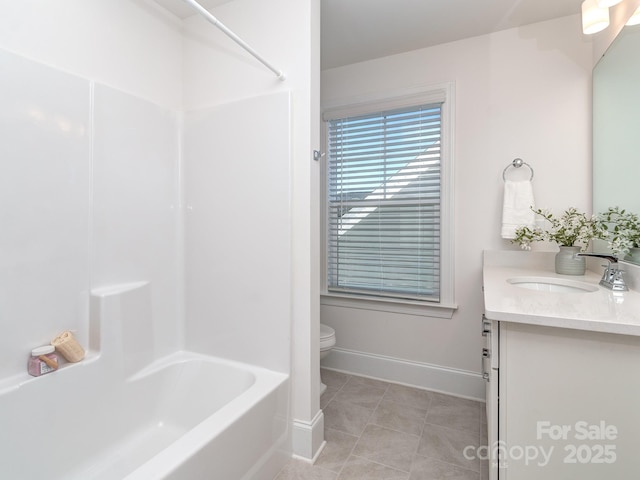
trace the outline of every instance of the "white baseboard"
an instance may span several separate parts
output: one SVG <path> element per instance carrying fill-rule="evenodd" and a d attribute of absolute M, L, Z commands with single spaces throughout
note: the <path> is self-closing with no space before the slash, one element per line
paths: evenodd
<path fill-rule="evenodd" d="M 484 401 L 485 397 L 485 381 L 479 373 L 455 369 L 423 363 L 413 362 L 396 358 L 370 354 L 337 348 L 334 348 L 329 355 L 322 360 L 321 365 L 324 368 L 375 378 L 387 381 L 445 393 L 461 397 Z"/>
<path fill-rule="evenodd" d="M 311 462 L 315 461 L 318 455 L 324 446 L 324 414 L 320 409 L 313 419 L 309 422 L 294 419 L 292 427 L 292 452 L 294 457 Z"/>

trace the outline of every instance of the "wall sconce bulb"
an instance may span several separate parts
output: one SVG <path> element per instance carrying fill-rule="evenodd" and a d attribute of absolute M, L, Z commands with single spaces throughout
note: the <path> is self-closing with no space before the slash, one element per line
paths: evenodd
<path fill-rule="evenodd" d="M 597 0 L 585 0 L 582 4 L 582 21 L 583 33 L 588 35 L 597 33 L 605 29 L 609 24 L 609 9 L 606 7 L 600 7 Z"/>

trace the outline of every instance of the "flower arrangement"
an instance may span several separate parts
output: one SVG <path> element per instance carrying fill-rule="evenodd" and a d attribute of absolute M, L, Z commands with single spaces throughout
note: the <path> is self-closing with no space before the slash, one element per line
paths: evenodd
<path fill-rule="evenodd" d="M 629 253 L 631 248 L 636 248 L 640 247 L 640 221 L 638 215 L 627 211 L 616 206 L 617 207 L 610 207 L 606 212 L 598 214 L 597 219 L 600 228 L 607 233 L 606 239 L 608 240 L 609 247 L 615 255 L 622 256 Z"/>
<path fill-rule="evenodd" d="M 550 225 L 550 229 L 522 227 L 516 229 L 516 235 L 512 242 L 520 244 L 521 248 L 527 250 L 531 250 L 531 243 L 535 241 L 552 241 L 561 246 L 581 246 L 581 251 L 585 251 L 590 241 L 595 238 L 604 239 L 607 231 L 601 222 L 597 221 L 596 216 L 589 217 L 585 214 L 580 212 L 575 207 L 571 207 L 557 217 L 547 210 L 531 208 L 534 213 L 544 218 Z"/>

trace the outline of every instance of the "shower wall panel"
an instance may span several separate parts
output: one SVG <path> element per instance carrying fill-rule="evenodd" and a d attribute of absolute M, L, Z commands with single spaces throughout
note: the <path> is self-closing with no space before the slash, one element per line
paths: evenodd
<path fill-rule="evenodd" d="M 178 168 L 179 164 L 179 126 L 178 113 L 155 105 L 147 101 L 102 85 L 96 85 L 94 94 L 95 130 L 93 149 L 93 223 L 92 287 L 103 287 L 112 284 L 145 281 L 150 281 L 153 329 L 148 334 L 157 356 L 171 352 L 181 347 L 181 330 L 179 326 L 182 319 L 179 259 L 180 252 Z"/>
<path fill-rule="evenodd" d="M 4 328 L 0 347 L 0 379 L 25 371 L 27 359 L 32 348 L 46 344 L 62 330 L 73 329 L 86 333 L 89 280 L 89 236 L 91 162 L 90 149 L 90 82 L 0 50 L 0 181 L 0 322 Z"/>
<path fill-rule="evenodd" d="M 184 178 L 186 198 L 185 238 L 186 316 L 186 346 L 191 350 L 255 364 L 289 373 L 290 357 L 291 275 L 291 217 L 290 152 L 291 146 L 290 97 L 288 92 L 281 92 L 185 113 L 184 131 Z"/>

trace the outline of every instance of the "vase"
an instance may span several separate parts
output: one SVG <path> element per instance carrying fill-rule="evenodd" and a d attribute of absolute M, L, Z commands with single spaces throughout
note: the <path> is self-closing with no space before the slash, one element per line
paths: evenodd
<path fill-rule="evenodd" d="M 632 247 L 629 252 L 624 258 L 624 260 L 634 263 L 636 263 L 640 264 L 640 248 L 636 247 Z"/>
<path fill-rule="evenodd" d="M 580 247 L 576 246 L 560 246 L 560 251 L 556 254 L 555 261 L 555 272 L 559 274 L 570 275 L 584 275 L 586 268 L 586 261 L 585 257 L 576 257 L 575 255 L 580 252 Z"/>

